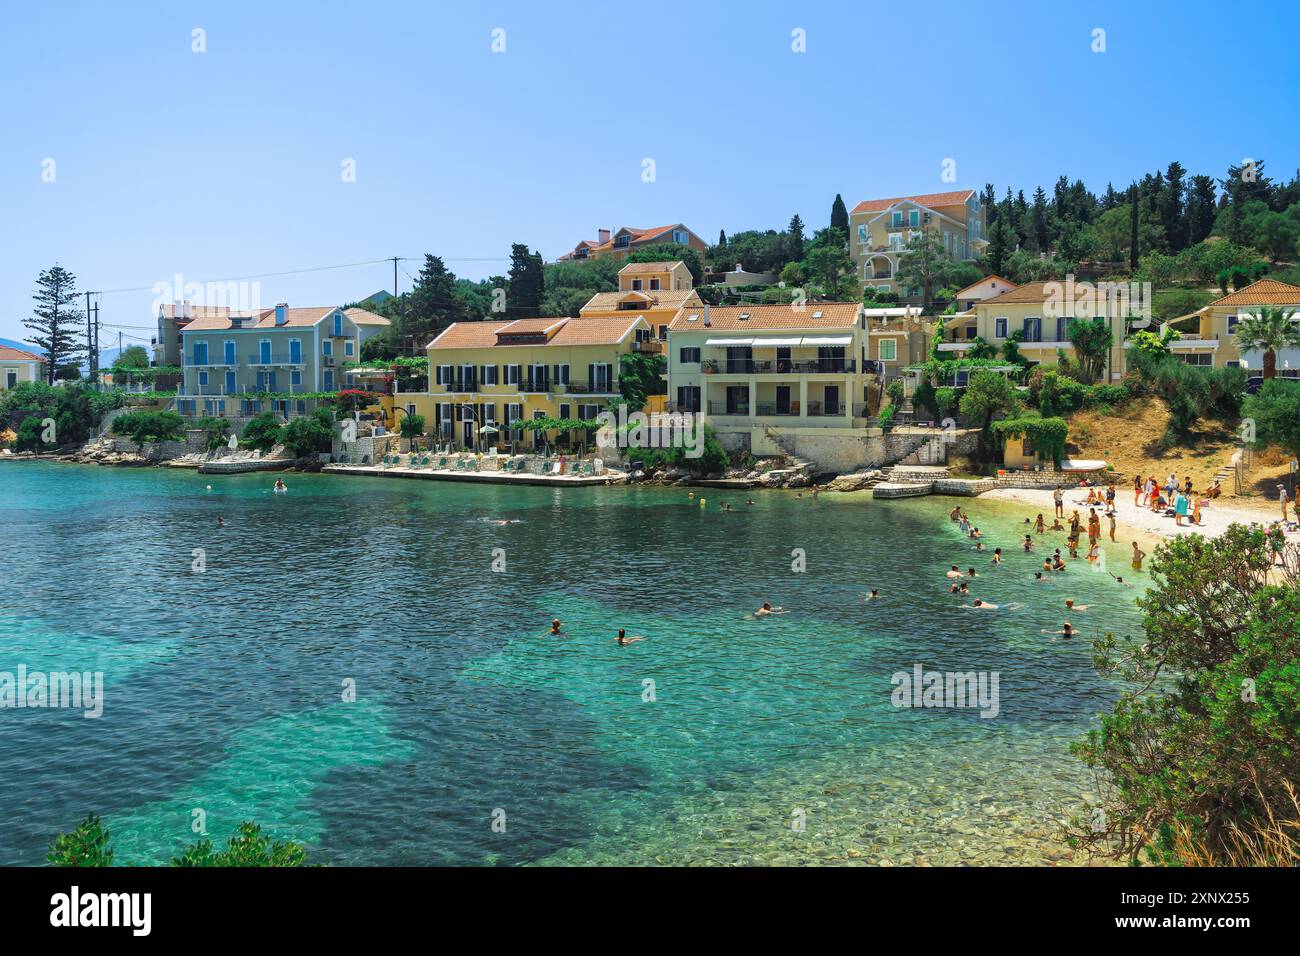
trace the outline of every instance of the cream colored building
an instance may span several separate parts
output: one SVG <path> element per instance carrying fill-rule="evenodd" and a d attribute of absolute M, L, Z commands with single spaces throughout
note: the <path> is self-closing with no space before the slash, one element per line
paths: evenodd
<path fill-rule="evenodd" d="M 43 359 L 34 353 L 0 344 L 0 390 L 6 390 L 22 383 L 42 381 Z"/>
<path fill-rule="evenodd" d="M 987 245 L 984 229 L 984 211 L 975 190 L 959 190 L 949 192 L 870 200 L 858 203 L 849 214 L 849 251 L 856 265 L 859 280 L 864 289 L 898 293 L 901 298 L 919 298 L 919 290 L 901 289 L 896 277 L 909 240 L 925 231 L 937 232 L 949 254 L 957 261 L 975 261 Z"/>
<path fill-rule="evenodd" d="M 1292 322 L 1300 325 L 1300 287 L 1272 279 L 1262 279 L 1211 302 L 1199 310 L 1172 323 L 1182 336 L 1169 345 L 1174 354 L 1190 364 L 1217 367 L 1228 367 L 1244 364 L 1254 375 L 1262 374 L 1263 354 L 1258 350 L 1242 353 L 1237 347 L 1236 330 L 1241 319 L 1258 314 L 1262 307 L 1279 308 L 1296 312 Z M 1290 378 L 1300 377 L 1300 349 L 1284 349 L 1275 357 L 1278 376 Z"/>
<path fill-rule="evenodd" d="M 1079 318 L 1105 318 L 1111 326 L 1114 341 L 1105 362 L 1104 381 L 1117 381 L 1127 370 L 1125 355 L 1126 319 L 1130 311 L 1126 304 L 1118 303 L 1102 294 L 1091 294 L 1089 284 L 1062 280 L 1028 283 L 993 297 L 977 301 L 970 311 L 947 317 L 945 321 L 945 341 L 938 346 L 942 357 L 960 358 L 965 356 L 977 338 L 1000 350 L 1014 333 L 1021 332 L 1019 351 L 1025 358 L 1035 363 L 1052 364 L 1056 362 L 1058 350 L 1073 358 L 1078 357 L 1069 336 L 1069 324 Z"/>
<path fill-rule="evenodd" d="M 693 289 L 692 277 L 688 267 L 681 260 L 665 262 L 630 263 L 619 271 L 619 292 L 597 292 L 580 310 L 581 318 L 617 317 L 632 313 L 640 313 L 660 341 L 666 340 L 670 322 L 683 307 L 700 307 L 702 303 L 698 295 Z"/>

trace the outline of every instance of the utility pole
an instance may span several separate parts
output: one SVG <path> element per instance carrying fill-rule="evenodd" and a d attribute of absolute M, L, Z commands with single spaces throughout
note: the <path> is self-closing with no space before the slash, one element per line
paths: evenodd
<path fill-rule="evenodd" d="M 92 383 L 96 382 L 95 369 L 95 362 L 96 356 L 92 331 L 91 306 L 90 300 L 91 292 L 85 292 L 86 308 L 86 335 L 88 354 L 87 358 L 89 377 Z"/>

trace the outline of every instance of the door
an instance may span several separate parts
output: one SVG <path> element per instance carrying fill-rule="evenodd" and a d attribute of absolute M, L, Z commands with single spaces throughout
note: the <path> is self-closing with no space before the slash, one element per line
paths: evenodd
<path fill-rule="evenodd" d="M 744 385 L 727 386 L 726 395 L 726 414 L 731 415 L 749 415 L 749 403 L 748 386 Z"/>
<path fill-rule="evenodd" d="M 776 414 L 781 415 L 786 415 L 790 413 L 790 395 L 791 391 L 790 386 L 777 386 L 776 391 Z"/>
<path fill-rule="evenodd" d="M 225 394 L 233 394 L 237 391 L 236 380 L 236 373 L 232 371 L 227 371 L 225 374 Z"/>
<path fill-rule="evenodd" d="M 776 350 L 776 371 L 780 373 L 788 373 L 792 370 L 791 347 L 778 347 Z"/>
<path fill-rule="evenodd" d="M 752 348 L 748 346 L 733 346 L 727 347 L 726 368 L 727 373 L 749 373 L 752 369 Z"/>
<path fill-rule="evenodd" d="M 824 389 L 824 410 L 826 415 L 835 415 L 842 414 L 843 410 L 840 405 L 840 389 L 838 385 L 827 385 Z"/>
<path fill-rule="evenodd" d="M 844 353 L 844 348 L 839 346 L 818 347 L 818 372 L 841 372 L 845 370 Z"/>

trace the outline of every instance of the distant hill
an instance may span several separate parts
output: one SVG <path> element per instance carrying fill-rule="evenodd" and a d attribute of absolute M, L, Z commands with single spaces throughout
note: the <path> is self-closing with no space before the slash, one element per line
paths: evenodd
<path fill-rule="evenodd" d="M 35 346 L 21 341 L 0 337 L 0 346 L 5 346 L 30 352 L 39 355 L 44 353 Z M 101 368 L 106 368 L 111 366 L 119 354 L 119 348 L 111 348 L 101 349 L 99 364 Z M 88 366 L 83 362 L 82 367 L 83 375 L 88 372 Z"/>
<path fill-rule="evenodd" d="M 0 338 L 0 345 L 31 352 L 34 354 L 43 354 L 38 348 L 30 344 L 15 340 L 4 338 Z"/>

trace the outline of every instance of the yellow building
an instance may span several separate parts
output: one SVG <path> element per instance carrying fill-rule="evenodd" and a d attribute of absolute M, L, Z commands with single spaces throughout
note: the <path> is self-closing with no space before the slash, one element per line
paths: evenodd
<path fill-rule="evenodd" d="M 895 279 L 908 242 L 926 230 L 937 233 L 949 254 L 958 261 L 975 261 L 987 245 L 984 229 L 984 211 L 978 196 L 973 189 L 870 200 L 858 203 L 849 214 L 849 251 L 857 267 L 859 281 L 864 289 L 898 293 L 901 298 L 919 298 L 915 290 L 901 288 Z"/>
<path fill-rule="evenodd" d="M 0 345 L 0 390 L 12 388 L 17 384 L 40 381 L 44 363 L 41 357 L 28 351 Z"/>
<path fill-rule="evenodd" d="M 571 318 L 533 318 L 508 321 L 477 321 L 452 324 L 428 345 L 429 385 L 425 393 L 398 393 L 398 425 L 404 413 L 424 416 L 426 433 L 440 443 L 468 449 L 537 447 L 545 436 L 554 442 L 558 435 L 541 436 L 522 429 L 508 430 L 508 424 L 546 417 L 592 419 L 619 395 L 620 356 L 662 350 L 646 318 L 639 313 Z"/>
<path fill-rule="evenodd" d="M 681 308 L 701 308 L 702 302 L 693 288 L 692 276 L 685 264 L 680 261 L 633 263 L 624 266 L 619 273 L 619 291 L 597 293 L 579 310 L 582 318 L 623 316 L 630 312 L 640 313 L 661 343 L 667 339 L 668 327 Z"/>
<path fill-rule="evenodd" d="M 1258 350 L 1241 354 L 1236 342 L 1236 328 L 1242 318 L 1255 315 L 1264 307 L 1294 310 L 1300 321 L 1300 287 L 1272 279 L 1262 279 L 1211 302 L 1198 311 L 1173 322 L 1173 326 L 1181 332 L 1181 338 L 1169 344 L 1174 354 L 1190 364 L 1217 367 L 1229 367 L 1243 364 L 1255 374 L 1261 374 L 1264 356 Z M 1291 378 L 1300 376 L 1300 349 L 1284 349 L 1275 357 L 1278 376 Z"/>
<path fill-rule="evenodd" d="M 1028 283 L 993 297 L 975 302 L 971 310 L 948 317 L 945 322 L 945 341 L 938 346 L 942 358 L 964 358 L 977 338 L 1000 350 L 1014 333 L 1021 333 L 1019 349 L 1022 356 L 1034 363 L 1055 364 L 1059 350 L 1069 357 L 1078 358 L 1069 336 L 1069 324 L 1079 318 L 1104 318 L 1110 323 L 1114 341 L 1105 361 L 1102 382 L 1119 380 L 1126 370 L 1125 349 L 1126 317 L 1131 313 L 1131 303 L 1126 294 L 1123 301 L 1105 288 L 1088 283 L 1076 283 L 1069 277 L 1064 280 Z"/>

